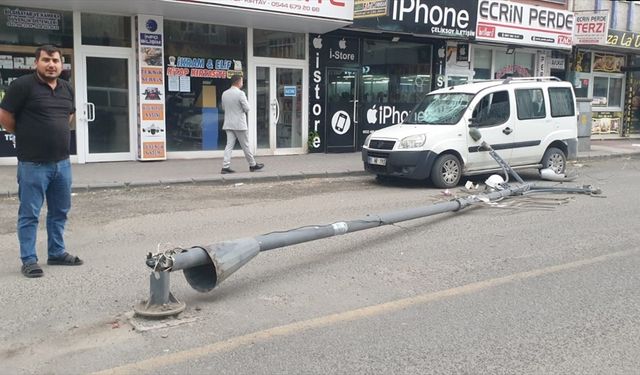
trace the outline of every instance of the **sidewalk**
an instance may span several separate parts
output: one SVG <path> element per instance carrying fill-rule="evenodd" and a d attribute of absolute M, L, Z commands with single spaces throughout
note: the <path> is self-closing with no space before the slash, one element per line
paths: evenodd
<path fill-rule="evenodd" d="M 232 158 L 232 167 L 237 173 L 224 175 L 220 174 L 222 162 L 221 158 L 181 160 L 172 160 L 153 162 L 140 162 L 136 161 L 80 164 L 73 164 L 73 191 L 84 191 L 96 189 L 162 185 L 171 184 L 205 183 L 212 184 L 231 184 L 241 182 L 288 180 L 310 178 L 364 175 L 360 152 L 336 154 L 313 154 L 257 157 L 258 161 L 265 164 L 265 169 L 255 172 L 249 172 L 247 163 L 243 157 Z M 640 155 L 640 139 L 617 139 L 615 140 L 591 140 L 591 151 L 581 152 L 577 155 L 579 160 L 630 155 Z M 0 196 L 6 195 L 13 196 L 17 194 L 16 166 L 0 166 Z"/>

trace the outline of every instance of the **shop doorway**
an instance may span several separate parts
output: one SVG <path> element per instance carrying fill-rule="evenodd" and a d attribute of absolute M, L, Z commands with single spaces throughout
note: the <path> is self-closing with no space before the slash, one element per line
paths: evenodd
<path fill-rule="evenodd" d="M 78 124 L 84 128 L 84 157 L 86 162 L 123 161 L 135 159 L 135 135 L 133 131 L 135 122 L 135 86 L 131 83 L 135 76 L 130 49 L 109 49 L 109 52 L 86 52 L 81 54 L 81 62 L 84 68 L 80 78 L 85 83 L 77 86 L 83 88 L 78 94 L 78 106 L 77 113 L 83 113 Z"/>
<path fill-rule="evenodd" d="M 358 78 L 358 69 L 354 68 L 327 68 L 327 84 L 326 125 L 327 152 L 354 152 L 356 149 L 356 139 L 358 119 L 358 102 L 357 98 Z"/>
<path fill-rule="evenodd" d="M 305 94 L 303 83 L 304 72 L 302 67 L 268 64 L 263 65 L 257 64 L 254 69 L 256 110 L 256 141 L 258 151 L 267 151 L 261 153 L 274 154 L 297 154 L 304 151 L 304 147 L 306 132 L 303 126 L 304 105 L 306 105 Z"/>

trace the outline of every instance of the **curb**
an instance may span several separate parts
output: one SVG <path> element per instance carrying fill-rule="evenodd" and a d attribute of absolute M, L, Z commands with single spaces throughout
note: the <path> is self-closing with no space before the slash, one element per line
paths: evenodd
<path fill-rule="evenodd" d="M 176 185 L 194 185 L 229 186 L 240 183 L 262 183 L 303 180 L 307 179 L 330 178 L 336 178 L 348 176 L 358 177 L 370 175 L 371 174 L 363 170 L 347 170 L 338 172 L 296 172 L 277 175 L 271 174 L 258 175 L 254 174 L 249 175 L 244 173 L 231 177 L 228 175 L 223 176 L 201 177 L 193 177 L 186 179 L 168 179 L 153 181 L 121 182 L 108 182 L 77 185 L 72 185 L 72 193 L 82 193 L 105 190 L 115 190 L 137 188 L 154 187 Z M 589 154 L 578 156 L 574 163 L 583 161 L 608 159 L 640 156 L 640 152 L 629 152 L 625 153 L 607 153 L 591 155 Z M 18 196 L 18 192 L 17 188 L 14 190 L 9 190 L 5 193 L 1 193 L 0 197 L 5 196 L 9 198 Z"/>
<path fill-rule="evenodd" d="M 626 153 L 622 153 L 593 155 L 587 155 L 581 156 L 576 159 L 576 161 L 587 160 L 609 159 L 621 157 L 632 157 L 637 155 L 640 156 L 640 152 L 630 152 Z"/>
<path fill-rule="evenodd" d="M 192 185 L 229 186 L 241 183 L 251 184 L 254 183 L 263 183 L 289 181 L 296 181 L 309 179 L 328 178 L 333 178 L 349 176 L 364 176 L 370 174 L 364 171 L 353 171 L 348 170 L 341 172 L 306 172 L 291 173 L 279 175 L 247 176 L 222 177 L 218 176 L 210 177 L 196 177 L 185 179 L 170 179 L 155 181 L 122 182 L 85 184 L 79 185 L 72 185 L 71 189 L 72 193 L 83 193 L 107 190 L 115 190 L 135 188 L 155 187 L 175 185 Z M 18 190 L 8 190 L 3 196 L 10 198 L 18 196 Z"/>

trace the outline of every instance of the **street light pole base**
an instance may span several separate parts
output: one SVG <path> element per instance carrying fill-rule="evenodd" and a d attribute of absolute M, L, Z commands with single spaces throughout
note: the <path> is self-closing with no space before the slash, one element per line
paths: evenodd
<path fill-rule="evenodd" d="M 177 315 L 186 309 L 186 303 L 177 300 L 172 293 L 169 293 L 169 302 L 162 304 L 153 304 L 146 300 L 138 303 L 134 306 L 134 312 L 138 315 L 147 318 L 153 318 L 158 319 Z"/>
<path fill-rule="evenodd" d="M 154 272 L 150 273 L 150 296 L 148 300 L 142 301 L 134 306 L 134 311 L 137 315 L 148 318 L 162 318 L 177 315 L 186 309 L 186 303 L 178 301 L 170 291 L 170 272 Z"/>

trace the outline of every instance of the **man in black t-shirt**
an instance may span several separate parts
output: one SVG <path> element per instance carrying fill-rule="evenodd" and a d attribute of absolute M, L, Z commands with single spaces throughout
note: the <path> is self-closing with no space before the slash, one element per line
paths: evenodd
<path fill-rule="evenodd" d="M 38 263 L 37 253 L 35 248 L 39 214 L 46 197 L 47 204 L 47 214 L 46 223 L 48 239 L 48 265 L 79 265 L 83 263 L 79 258 L 66 252 L 63 236 L 68 213 L 71 206 L 71 168 L 69 159 L 70 131 L 69 124 L 75 111 L 73 90 L 69 83 L 59 78 L 62 71 L 62 59 L 60 50 L 54 46 L 46 45 L 36 49 L 36 72 L 20 77 L 12 82 L 0 105 L 0 123 L 7 132 L 14 133 L 18 162 L 17 175 L 20 203 L 17 228 L 22 264 L 22 273 L 27 277 L 39 277 L 44 274 Z"/>

